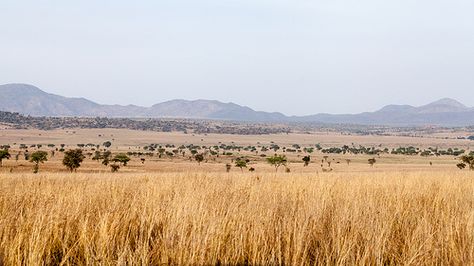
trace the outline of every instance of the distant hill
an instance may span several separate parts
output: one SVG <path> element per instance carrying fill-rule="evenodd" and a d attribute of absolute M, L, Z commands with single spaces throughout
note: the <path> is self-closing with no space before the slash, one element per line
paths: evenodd
<path fill-rule="evenodd" d="M 196 100 L 192 101 L 182 100 L 174 100 L 156 104 L 151 107 L 143 107 L 132 105 L 123 106 L 121 105 L 102 105 L 83 98 L 69 98 L 47 93 L 34 86 L 25 84 L 8 84 L 4 85 L 0 85 L 0 110 L 4 111 L 17 112 L 23 114 L 35 116 L 76 116 L 93 117 L 97 116 L 104 117 L 138 117 L 157 118 L 161 117 L 180 118 L 219 119 L 225 120 L 250 121 L 281 121 L 287 118 L 282 113 L 272 113 L 255 111 L 249 108 L 232 103 L 223 103 L 218 101 L 208 100 Z"/>
<path fill-rule="evenodd" d="M 224 103 L 213 100 L 173 100 L 156 104 L 150 107 L 144 107 L 132 105 L 102 105 L 83 98 L 70 98 L 47 93 L 36 87 L 25 84 L 8 84 L 0 86 L 0 110 L 14 112 L 34 116 L 122 117 L 136 118 L 140 117 L 147 118 L 181 118 L 214 119 L 224 120 L 270 122 L 300 122 L 353 124 L 409 126 L 430 125 L 453 126 L 474 125 L 474 108 L 470 108 L 455 100 L 447 98 L 436 101 L 423 106 L 416 107 L 408 105 L 388 105 L 375 112 L 368 112 L 357 114 L 336 115 L 332 114 L 320 114 L 304 116 L 286 116 L 281 113 L 256 111 L 250 108 L 233 103 Z"/>
<path fill-rule="evenodd" d="M 453 99 L 446 98 L 418 107 L 407 105 L 388 105 L 375 112 L 368 112 L 357 114 L 334 115 L 330 114 L 319 114 L 301 117 L 295 117 L 298 121 L 328 123 L 342 123 L 372 125 L 413 126 L 425 125 L 458 126 L 474 125 L 474 108 L 470 108 Z"/>

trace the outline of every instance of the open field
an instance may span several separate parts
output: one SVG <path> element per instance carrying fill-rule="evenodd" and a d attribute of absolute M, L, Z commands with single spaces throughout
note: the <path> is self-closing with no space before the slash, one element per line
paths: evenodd
<path fill-rule="evenodd" d="M 240 145 L 268 144 L 274 142 L 280 145 L 289 145 L 293 144 L 312 145 L 319 143 L 326 145 L 348 145 L 352 143 L 359 145 L 385 145 L 389 147 L 395 147 L 409 145 L 414 145 L 423 147 L 438 146 L 443 148 L 456 146 L 464 148 L 474 147 L 474 141 L 456 138 L 461 136 L 465 137 L 474 134 L 466 132 L 446 132 L 421 135 L 417 137 L 364 135 L 346 135 L 336 132 L 313 132 L 309 134 L 297 133 L 284 134 L 250 135 L 210 134 L 184 134 L 180 132 L 160 132 L 117 129 L 67 129 L 46 131 L 33 129 L 28 130 L 4 129 L 0 131 L 0 144 L 18 143 L 33 144 L 41 143 L 46 144 L 52 143 L 58 145 L 62 143 L 73 145 L 80 143 L 100 143 L 109 140 L 114 141 L 114 149 L 147 145 L 151 143 L 214 145 L 218 143 L 229 143 L 233 142 Z"/>
<path fill-rule="evenodd" d="M 313 147 L 317 143 L 323 147 L 360 146 L 391 149 L 399 147 L 413 146 L 422 149 L 436 147 L 441 149 L 456 148 L 463 149 L 469 152 L 474 150 L 474 141 L 456 138 L 463 133 L 444 132 L 416 137 L 395 136 L 347 135 L 335 132 L 314 132 L 310 134 L 231 135 L 221 134 L 186 134 L 175 132 L 170 133 L 116 129 L 70 129 L 45 131 L 41 130 L 0 130 L 0 145 L 12 145 L 10 152 L 12 156 L 9 160 L 4 160 L 0 172 L 31 172 L 32 164 L 22 158 L 25 153 L 40 150 L 30 145 L 42 144 L 41 150 L 50 152 L 59 148 L 62 143 L 65 150 L 77 148 L 77 143 L 100 145 L 106 141 L 111 141 L 112 145 L 109 149 L 112 153 L 146 152 L 143 147 L 154 143 L 159 145 L 172 144 L 174 148 L 167 148 L 168 153 L 181 145 L 194 145 L 210 147 L 224 144 L 229 145 L 252 146 L 257 148 L 256 153 L 243 150 L 232 150 L 232 155 L 206 156 L 205 162 L 199 165 L 195 162 L 189 149 L 185 149 L 185 155 L 181 155 L 181 151 L 175 156 L 159 156 L 155 149 L 153 156 L 143 155 L 130 156 L 132 160 L 127 167 L 123 167 L 120 171 L 137 173 L 156 172 L 177 172 L 200 171 L 225 172 L 225 164 L 232 163 L 235 158 L 242 156 L 250 160 L 248 166 L 261 173 L 274 171 L 272 167 L 266 163 L 264 155 L 283 154 L 288 157 L 288 166 L 292 172 L 303 173 L 314 173 L 321 172 L 323 168 L 329 168 L 323 160 L 324 155 L 332 163 L 330 167 L 335 172 L 425 171 L 458 170 L 455 165 L 458 161 L 455 156 L 431 156 L 427 157 L 398 155 L 383 153 L 375 155 L 359 154 L 324 154 L 317 150 L 310 154 L 305 152 L 285 152 L 281 149 L 276 152 L 270 149 L 265 152 L 260 151 L 261 147 L 268 147 L 273 144 L 290 148 L 295 144 L 305 147 Z M 83 147 L 84 152 L 88 155 L 78 172 L 109 172 L 110 168 L 103 166 L 100 162 L 91 160 L 95 151 L 103 148 Z M 67 171 L 62 165 L 62 152 L 56 152 L 54 156 L 50 155 L 47 162 L 40 166 L 40 171 L 53 172 Z M 311 155 L 311 165 L 303 168 L 302 157 L 306 155 Z M 368 165 L 367 159 L 376 157 L 377 162 L 373 168 Z M 26 149 L 17 149 L 20 144 L 25 145 Z M 145 158 L 146 162 L 141 164 L 141 158 Z M 18 160 L 14 158 L 16 154 L 20 155 Z M 238 168 L 230 171 L 240 171 Z M 52 149 L 49 145 L 55 145 Z M 349 159 L 350 165 L 346 164 Z"/>
<path fill-rule="evenodd" d="M 0 261 L 8 265 L 79 264 L 194 264 L 239 263 L 260 264 L 417 265 L 472 265 L 474 261 L 474 178 L 470 172 L 408 172 L 298 174 L 210 173 L 194 172 L 190 173 L 144 174 L 0 174 Z"/>
<path fill-rule="evenodd" d="M 451 155 L 421 156 L 418 152 L 431 148 L 465 150 L 466 154 L 473 151 L 474 141 L 457 138 L 460 134 L 447 132 L 415 137 L 398 136 L 348 135 L 332 132 L 314 132 L 309 134 L 239 135 L 165 133 L 116 129 L 88 129 L 43 131 L 2 129 L 0 133 L 0 145 L 9 145 L 10 159 L 4 159 L 0 168 L 0 265 L 66 265 L 87 264 L 91 265 L 224 264 L 267 264 L 404 265 L 474 265 L 474 171 L 457 169 L 458 157 Z M 111 168 L 92 158 L 98 151 L 129 154 L 132 160 L 117 173 L 111 173 Z M 90 142 L 81 148 L 86 156 L 76 173 L 70 173 L 62 164 L 64 152 Z M 375 154 L 339 153 L 324 153 L 324 148 L 344 146 L 384 150 Z M 40 165 L 39 174 L 32 174 L 33 166 L 24 156 L 38 150 L 48 151 L 48 160 Z M 277 171 L 265 160 L 276 153 L 287 156 L 288 164 Z M 417 155 L 392 154 L 389 150 L 409 146 L 417 147 Z M 242 170 L 235 166 L 235 160 L 242 157 L 248 159 L 247 167 Z M 193 148 L 206 159 L 198 164 L 193 156 Z M 311 163 L 305 167 L 301 157 L 311 154 Z M 231 150 L 212 148 L 219 145 L 234 146 Z M 378 161 L 371 167 L 367 161 L 374 157 Z M 279 151 L 270 150 L 271 145 L 279 145 Z M 110 147 L 103 146 L 106 141 L 112 142 Z M 226 164 L 233 165 L 227 173 Z M 178 152 L 170 153 L 182 145 Z M 256 147 L 253 151 L 244 147 Z"/>

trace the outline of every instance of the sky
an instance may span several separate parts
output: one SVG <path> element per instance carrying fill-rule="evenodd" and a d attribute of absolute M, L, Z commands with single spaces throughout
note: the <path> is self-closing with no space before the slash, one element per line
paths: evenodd
<path fill-rule="evenodd" d="M 454 98 L 469 106 L 474 106 L 474 0 L 323 0 L 319 1 L 299 0 L 146 0 L 139 1 L 72 0 L 0 0 L 0 84 L 13 83 L 26 83 L 34 85 L 48 92 L 70 97 L 84 97 L 103 104 L 134 104 L 146 106 L 172 99 L 212 99 L 245 105 L 257 110 L 282 112 L 288 115 L 301 115 L 319 113 L 354 113 L 376 110 L 387 104 L 404 104 L 421 105 L 445 97 Z"/>

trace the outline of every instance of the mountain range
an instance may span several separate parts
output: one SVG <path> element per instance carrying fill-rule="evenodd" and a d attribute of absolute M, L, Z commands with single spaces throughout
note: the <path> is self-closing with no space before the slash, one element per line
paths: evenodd
<path fill-rule="evenodd" d="M 250 108 L 233 103 L 225 103 L 213 100 L 172 100 L 156 104 L 150 107 L 145 107 L 133 105 L 107 105 L 99 104 L 84 98 L 70 98 L 48 93 L 34 86 L 26 84 L 8 84 L 0 86 L 0 111 L 16 112 L 27 115 L 37 116 L 118 117 L 141 118 L 183 118 L 227 120 L 257 122 L 298 122 L 379 125 L 406 126 L 434 125 L 445 126 L 461 126 L 474 125 L 474 108 L 468 107 L 453 99 L 446 98 L 418 107 L 407 105 L 388 105 L 377 111 L 354 114 L 319 114 L 304 116 L 287 116 L 281 113 L 257 111 Z"/>

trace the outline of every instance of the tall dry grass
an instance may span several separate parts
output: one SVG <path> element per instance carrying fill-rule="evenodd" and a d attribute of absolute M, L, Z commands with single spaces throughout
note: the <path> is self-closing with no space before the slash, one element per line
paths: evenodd
<path fill-rule="evenodd" d="M 395 173 L 304 175 L 299 174 L 260 175 L 246 174 L 213 174 L 199 173 L 177 174 L 78 174 L 0 175 L 0 261 L 7 265 L 82 264 L 104 265 L 117 264 L 283 264 L 406 265 L 474 265 L 474 177 L 468 172 L 445 173 Z"/>

